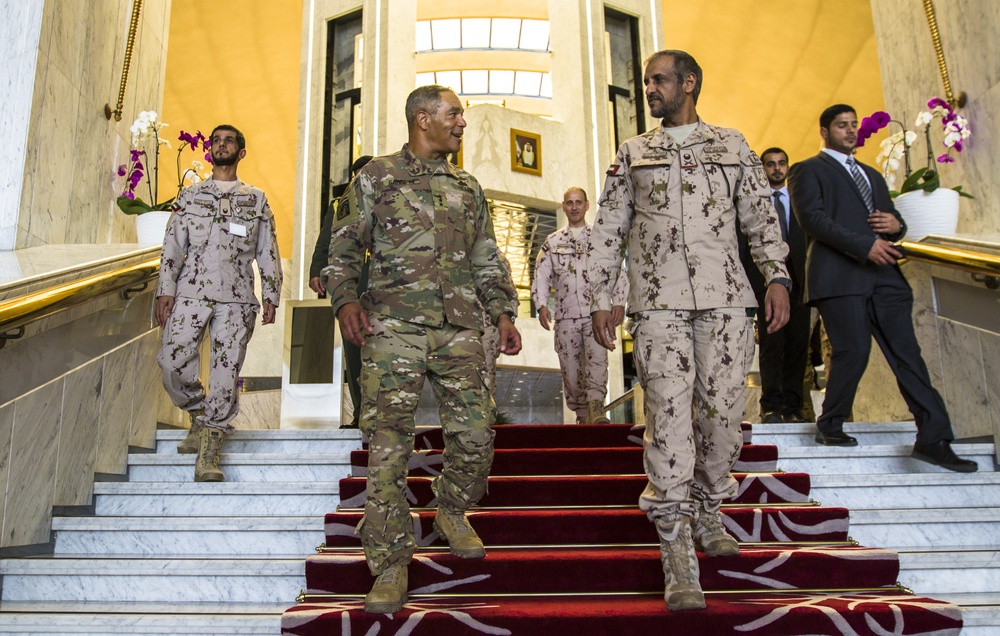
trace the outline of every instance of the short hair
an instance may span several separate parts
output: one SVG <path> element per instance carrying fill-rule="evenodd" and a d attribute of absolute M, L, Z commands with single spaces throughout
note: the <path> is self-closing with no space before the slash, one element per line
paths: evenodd
<path fill-rule="evenodd" d="M 824 129 L 829 129 L 830 126 L 835 118 L 840 114 L 849 112 L 856 116 L 856 111 L 852 106 L 845 104 L 835 104 L 824 110 L 820 116 L 819 121 L 820 127 Z"/>
<path fill-rule="evenodd" d="M 784 155 L 787 163 L 789 159 L 788 153 L 779 147 L 770 147 L 763 151 L 760 155 L 761 160 L 763 163 L 763 157 L 769 154 L 774 154 L 779 153 Z"/>
<path fill-rule="evenodd" d="M 214 138 L 216 132 L 220 130 L 225 130 L 233 132 L 235 134 L 238 150 L 242 150 L 246 148 L 246 143 L 245 138 L 242 132 L 234 126 L 227 124 L 220 124 L 215 127 L 209 137 L 209 143 L 211 143 L 212 138 Z"/>
<path fill-rule="evenodd" d="M 644 62 L 647 67 L 650 63 L 663 57 L 671 57 L 673 61 L 674 72 L 677 78 L 679 83 L 682 83 L 685 77 L 689 74 L 693 73 L 696 78 L 695 86 L 692 95 L 693 100 L 696 106 L 702 88 L 703 74 L 701 67 L 689 53 L 679 50 L 663 50 L 653 54 Z"/>
<path fill-rule="evenodd" d="M 566 197 L 570 192 L 575 191 L 579 191 L 582 195 L 585 202 L 589 201 L 588 200 L 587 193 L 585 189 L 579 186 L 571 186 L 565 190 L 563 195 L 563 199 L 565 202 Z"/>
<path fill-rule="evenodd" d="M 454 92 L 452 89 L 441 85 L 433 84 L 419 87 L 412 91 L 407 98 L 405 108 L 405 115 L 408 128 L 412 128 L 415 124 L 417 114 L 421 111 L 432 113 L 437 111 L 442 102 L 441 95 L 442 92 Z"/>

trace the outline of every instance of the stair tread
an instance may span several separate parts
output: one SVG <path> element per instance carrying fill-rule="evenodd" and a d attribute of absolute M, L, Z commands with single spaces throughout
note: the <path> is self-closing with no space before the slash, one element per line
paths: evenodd
<path fill-rule="evenodd" d="M 361 432 L 357 429 L 268 429 L 266 430 L 238 430 L 227 436 L 227 440 L 331 440 L 354 440 L 361 441 Z M 156 436 L 156 441 L 179 441 L 188 435 L 188 429 L 157 429 Z"/>
<path fill-rule="evenodd" d="M 322 494 L 335 495 L 340 493 L 339 481 L 321 482 L 243 482 L 229 481 L 222 482 L 96 482 L 94 489 L 94 495 L 151 495 L 174 496 L 233 494 L 233 495 L 280 494 Z"/>
<path fill-rule="evenodd" d="M 53 530 L 59 531 L 76 530 L 118 530 L 141 531 L 188 530 L 198 532 L 216 530 L 257 531 L 266 530 L 270 531 L 283 530 L 322 530 L 324 515 L 311 516 L 239 517 L 158 517 L 154 516 L 132 517 L 117 516 L 101 517 L 53 517 Z"/>
<path fill-rule="evenodd" d="M 198 576 L 267 575 L 301 575 L 304 569 L 303 559 L 290 556 L 279 558 L 212 558 L 210 568 L 206 568 L 205 559 L 199 556 L 192 558 L 149 558 L 139 559 L 126 557 L 110 558 L 92 558 L 75 555 L 61 558 L 8 559 L 0 561 L 0 575 L 68 576 L 117 575 L 135 576 L 176 575 Z"/>
<path fill-rule="evenodd" d="M 257 465 L 261 464 L 272 465 L 339 464 L 345 465 L 349 464 L 351 451 L 324 453 L 232 453 L 224 451 L 221 456 L 221 465 Z M 133 453 L 128 455 L 128 465 L 133 466 L 167 466 L 180 465 L 193 467 L 196 458 L 196 454 L 160 453 Z"/>

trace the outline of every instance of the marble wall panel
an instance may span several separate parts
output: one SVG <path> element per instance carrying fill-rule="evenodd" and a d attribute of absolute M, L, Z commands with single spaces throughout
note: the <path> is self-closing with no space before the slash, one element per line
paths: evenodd
<path fill-rule="evenodd" d="M 956 438 L 973 437 L 990 434 L 989 416 L 983 353 L 980 338 L 980 330 L 949 319 L 939 319 L 939 329 L 943 351 L 948 351 L 944 387 L 937 387 L 945 397 Z"/>
<path fill-rule="evenodd" d="M 17 400 L 15 407 L 7 501 L 4 520 L 5 530 L 0 540 L 0 547 L 49 543 L 50 539 L 50 527 L 58 457 L 59 433 L 64 385 L 63 381 L 55 381 Z"/>
<path fill-rule="evenodd" d="M 155 448 L 155 439 L 157 419 L 157 401 L 150 398 L 151 393 L 162 389 L 162 375 L 156 359 L 160 346 L 160 331 L 154 330 L 141 337 L 136 344 L 136 352 L 134 374 L 135 380 L 133 405 L 133 413 L 129 438 L 129 445 L 149 449 Z"/>
<path fill-rule="evenodd" d="M 11 456 L 11 449 L 12 433 L 15 410 L 15 405 L 12 401 L 0 407 L 0 536 L 5 535 L 2 522 L 2 518 L 6 505 L 9 468 Z"/>
<path fill-rule="evenodd" d="M 97 359 L 66 376 L 63 416 L 59 440 L 58 467 L 53 505 L 76 506 L 85 506 L 92 503 L 93 486 L 100 415 L 103 367 L 103 360 Z"/>
<path fill-rule="evenodd" d="M 258 391 L 239 394 L 239 413 L 233 421 L 233 426 L 238 430 L 263 430 L 280 428 L 281 396 L 281 390 Z"/>
<path fill-rule="evenodd" d="M 85 22 L 81 22 L 81 17 L 86 15 L 89 4 L 88 0 L 59 0 L 57 10 L 52 13 L 51 38 L 48 51 L 51 64 L 58 68 L 68 77 L 75 87 L 79 90 L 85 59 L 85 44 L 87 37 Z"/>
<path fill-rule="evenodd" d="M 983 352 L 984 367 L 990 424 L 994 440 L 1000 440 L 1000 335 L 984 331 L 981 335 L 981 341 Z"/>
<path fill-rule="evenodd" d="M 132 401 L 134 390 L 134 362 L 137 344 L 132 342 L 115 350 L 107 355 L 104 361 L 102 392 L 102 405 L 97 447 L 97 459 L 94 472 L 114 474 L 125 474 L 127 470 L 127 446 L 132 416 Z"/>

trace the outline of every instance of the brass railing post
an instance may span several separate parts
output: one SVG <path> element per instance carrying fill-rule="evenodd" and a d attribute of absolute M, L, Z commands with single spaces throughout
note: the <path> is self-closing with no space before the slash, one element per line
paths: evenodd
<path fill-rule="evenodd" d="M 930 31 L 939 69 L 945 92 L 945 99 L 952 108 L 964 106 L 966 101 L 966 95 L 963 91 L 956 97 L 952 89 L 937 22 L 936 15 L 932 0 L 923 0 L 923 4 L 927 21 Z"/>
<path fill-rule="evenodd" d="M 121 120 L 123 112 L 124 100 L 136 35 L 140 14 L 142 4 L 142 0 L 134 0 L 126 46 L 117 104 L 113 111 L 110 104 L 106 104 L 105 109 L 105 115 L 109 121 L 113 116 L 116 122 Z"/>

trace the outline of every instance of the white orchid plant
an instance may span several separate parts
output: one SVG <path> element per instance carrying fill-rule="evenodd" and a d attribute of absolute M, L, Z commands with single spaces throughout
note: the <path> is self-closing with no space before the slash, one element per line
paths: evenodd
<path fill-rule="evenodd" d="M 158 175 L 158 158 L 161 147 L 171 148 L 170 142 L 160 136 L 160 130 L 170 125 L 159 120 L 156 111 L 142 111 L 129 129 L 132 136 L 129 162 L 118 167 L 117 175 L 125 178 L 124 188 L 116 202 L 118 206 L 125 214 L 137 215 L 152 211 L 165 211 L 169 209 L 177 195 L 157 203 Z M 178 192 L 186 185 L 197 183 L 208 177 L 203 172 L 206 166 L 196 158 L 186 170 L 181 170 L 181 158 L 185 149 L 209 151 L 211 142 L 199 131 L 192 135 L 181 130 L 178 138 L 180 142 L 176 159 Z M 144 181 L 150 203 L 136 195 L 136 191 Z M 211 165 L 210 154 L 206 152 L 203 159 Z M 151 144 L 154 149 L 147 155 L 147 149 Z"/>
<path fill-rule="evenodd" d="M 920 112 L 915 121 L 915 128 L 924 132 L 927 148 L 927 165 L 916 170 L 911 170 L 910 150 L 918 135 L 883 111 L 877 111 L 862 120 L 858 130 L 858 147 L 862 147 L 867 139 L 891 123 L 899 124 L 900 130 L 883 140 L 880 145 L 881 151 L 875 160 L 881 167 L 892 197 L 915 190 L 932 192 L 940 186 L 940 175 L 934 164 L 954 163 L 955 159 L 954 153 L 962 152 L 965 142 L 971 135 L 969 123 L 965 118 L 955 112 L 947 101 L 935 96 L 927 104 L 929 111 Z M 935 158 L 930 137 L 931 125 L 935 119 L 941 119 L 943 128 L 942 143 L 947 150 Z M 897 174 L 902 162 L 904 170 L 904 179 L 900 189 L 896 191 Z M 953 188 L 964 197 L 974 198 L 959 186 Z"/>

